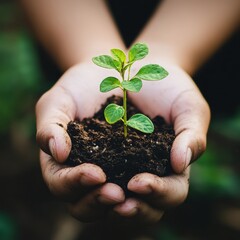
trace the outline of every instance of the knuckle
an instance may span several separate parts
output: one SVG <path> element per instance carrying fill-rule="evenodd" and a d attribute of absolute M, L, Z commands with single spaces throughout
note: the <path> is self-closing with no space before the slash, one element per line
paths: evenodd
<path fill-rule="evenodd" d="M 36 113 L 39 109 L 41 109 L 42 104 L 44 104 L 45 100 L 46 102 L 47 97 L 49 94 L 50 90 L 46 92 L 38 99 L 38 100 L 35 106 Z"/>
<path fill-rule="evenodd" d="M 43 129 L 37 129 L 36 136 L 36 141 L 39 146 L 45 153 L 50 154 L 51 154 L 49 148 L 49 137 L 47 137 L 47 134 L 45 130 Z"/>
<path fill-rule="evenodd" d="M 184 203 L 188 195 L 188 190 L 183 190 L 181 194 L 179 196 L 176 202 L 176 205 L 179 205 L 183 203 L 183 201 Z"/>
<path fill-rule="evenodd" d="M 204 152 L 206 149 L 206 136 L 205 135 L 201 135 L 198 139 L 197 141 L 198 151 L 200 152 Z"/>
<path fill-rule="evenodd" d="M 193 153 L 193 161 L 197 159 L 199 156 L 205 152 L 207 145 L 206 140 L 206 136 L 203 134 L 199 134 L 197 138 L 195 140 L 195 145 Z"/>
<path fill-rule="evenodd" d="M 189 188 L 189 184 L 187 178 L 185 182 L 184 180 L 182 183 L 181 192 L 180 190 L 178 196 L 175 201 L 175 205 L 177 206 L 183 203 L 186 199 L 188 195 Z"/>
<path fill-rule="evenodd" d="M 43 130 L 41 129 L 37 129 L 36 136 L 36 140 L 39 145 L 41 143 L 43 138 L 44 138 L 44 134 L 45 135 Z"/>

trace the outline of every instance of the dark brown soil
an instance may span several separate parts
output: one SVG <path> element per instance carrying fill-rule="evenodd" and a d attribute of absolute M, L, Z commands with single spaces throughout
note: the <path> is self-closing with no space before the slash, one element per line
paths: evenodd
<path fill-rule="evenodd" d="M 72 148 L 68 159 L 67 164 L 74 166 L 84 163 L 92 163 L 101 167 L 107 176 L 107 182 L 112 182 L 118 184 L 127 192 L 127 183 L 133 176 L 139 173 L 147 172 L 161 176 L 165 176 L 171 174 L 170 156 L 170 152 L 173 141 L 175 137 L 174 132 L 172 127 L 167 125 L 161 117 L 152 118 L 155 128 L 154 133 L 150 134 L 144 134 L 134 129 L 128 128 L 128 136 L 126 139 L 123 134 L 123 126 L 121 121 L 113 125 L 106 123 L 103 116 L 103 111 L 107 104 L 112 103 L 122 104 L 122 98 L 113 97 L 109 98 L 101 110 L 94 115 L 93 118 L 87 118 L 80 122 L 78 121 L 72 121 L 68 123 L 67 131 L 70 136 L 72 143 Z M 128 115 L 130 116 L 135 113 L 139 112 L 133 105 L 129 104 L 128 107 Z"/>

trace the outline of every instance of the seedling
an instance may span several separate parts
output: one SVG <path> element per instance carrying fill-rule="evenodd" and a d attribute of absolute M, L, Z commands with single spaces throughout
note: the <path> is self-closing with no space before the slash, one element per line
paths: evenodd
<path fill-rule="evenodd" d="M 141 67 L 135 76 L 131 77 L 131 67 L 133 63 L 144 58 L 148 53 L 148 48 L 146 44 L 140 43 L 135 43 L 130 49 L 128 53 L 128 59 L 123 51 L 119 49 L 111 49 L 112 56 L 104 55 L 97 56 L 92 59 L 95 64 L 101 67 L 109 69 L 113 69 L 117 70 L 120 74 L 121 80 L 115 77 L 110 76 L 101 81 L 100 88 L 100 92 L 107 92 L 119 87 L 123 92 L 123 106 L 112 103 L 107 106 L 104 111 L 104 115 L 106 120 L 109 124 L 113 124 L 121 120 L 124 125 L 124 136 L 127 137 L 128 131 L 127 127 L 131 127 L 140 131 L 144 133 L 152 133 L 154 130 L 154 126 L 152 122 L 148 117 L 144 115 L 139 113 L 132 116 L 128 119 L 127 112 L 127 92 L 139 92 L 142 87 L 142 80 L 153 81 L 160 80 L 166 77 L 168 73 L 164 68 L 156 64 L 149 64 Z M 127 78 L 124 76 L 127 75 Z"/>

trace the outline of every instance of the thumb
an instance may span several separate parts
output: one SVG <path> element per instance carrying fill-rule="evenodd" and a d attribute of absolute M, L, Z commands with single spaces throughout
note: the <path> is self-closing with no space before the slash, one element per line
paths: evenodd
<path fill-rule="evenodd" d="M 36 106 L 37 133 L 36 136 L 37 142 L 42 150 L 46 153 L 52 155 L 55 160 L 59 162 L 64 162 L 68 156 L 71 148 L 71 141 L 69 136 L 66 131 L 68 122 L 74 119 L 76 108 L 71 96 L 60 86 L 55 86 L 43 95 L 39 100 Z"/>
<path fill-rule="evenodd" d="M 177 173 L 181 173 L 195 160 L 206 150 L 207 133 L 210 120 L 210 110 L 208 105 L 204 99 L 201 94 L 193 91 L 189 91 L 182 95 L 175 103 L 172 109 L 173 115 L 172 113 L 173 118 L 174 128 L 176 136 L 171 151 L 171 161 L 173 170 Z"/>
<path fill-rule="evenodd" d="M 205 151 L 206 147 L 206 135 L 193 129 L 187 129 L 182 132 L 178 135 L 174 141 L 171 151 L 171 162 L 173 170 L 177 173 L 181 173 L 195 160 Z"/>

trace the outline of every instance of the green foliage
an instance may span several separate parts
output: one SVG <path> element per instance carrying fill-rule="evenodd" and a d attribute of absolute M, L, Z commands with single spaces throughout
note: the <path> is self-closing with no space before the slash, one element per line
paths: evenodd
<path fill-rule="evenodd" d="M 133 45 L 130 49 L 128 54 L 129 62 L 135 62 L 135 61 L 143 59 L 148 53 L 148 48 L 146 44 L 138 43 L 137 43 Z"/>
<path fill-rule="evenodd" d="M 128 121 L 127 116 L 127 91 L 135 92 L 139 92 L 142 87 L 142 80 L 153 81 L 160 80 L 166 77 L 168 73 L 164 68 L 156 64 L 151 64 L 143 66 L 133 78 L 130 78 L 131 67 L 133 63 L 144 58 L 148 53 L 148 48 L 146 44 L 140 43 L 135 43 L 130 49 L 128 53 L 128 61 L 125 53 L 119 49 L 111 49 L 112 56 L 105 55 L 97 56 L 92 59 L 95 64 L 101 67 L 111 69 L 115 69 L 120 73 L 121 77 L 121 81 L 115 77 L 110 76 L 106 78 L 101 82 L 100 87 L 100 92 L 107 92 L 117 88 L 123 89 L 123 106 L 119 106 L 115 104 L 109 104 L 104 111 L 104 115 L 107 122 L 111 124 L 115 123 L 120 120 L 122 120 L 124 124 L 124 134 L 127 138 L 127 126 L 131 127 L 140 131 L 144 133 L 152 133 L 154 130 L 154 126 L 152 122 L 149 118 L 142 114 L 136 114 L 132 116 Z M 126 80 L 125 78 L 125 73 L 128 69 L 128 75 Z"/>
<path fill-rule="evenodd" d="M 152 133 L 154 129 L 154 126 L 151 120 L 146 116 L 142 114 L 135 114 L 127 121 L 127 125 L 133 128 L 143 132 L 146 133 Z"/>
<path fill-rule="evenodd" d="M 127 80 L 122 81 L 122 87 L 127 90 L 133 92 L 138 92 L 140 91 L 142 87 L 142 83 L 141 79 L 137 78 L 134 78 L 129 81 L 125 81 Z"/>
<path fill-rule="evenodd" d="M 212 127 L 214 130 L 214 131 L 218 132 L 224 137 L 229 140 L 238 142 L 240 145 L 240 105 L 239 108 L 234 113 L 229 116 L 224 116 L 223 114 L 220 118 L 220 115 L 217 120 L 212 123 Z"/>
<path fill-rule="evenodd" d="M 191 169 L 191 179 L 190 177 L 191 185 L 190 192 L 194 194 L 191 194 L 199 199 L 199 196 L 203 197 L 212 198 L 240 198 L 240 190 L 239 186 L 240 182 L 239 170 L 239 153 L 237 148 L 236 150 L 237 142 L 232 142 L 228 139 L 224 137 L 224 141 L 223 142 L 218 132 L 214 132 L 214 134 L 210 134 L 208 141 L 208 147 L 205 153 L 193 165 Z M 210 133 L 213 133 L 212 127 L 210 127 Z"/>
<path fill-rule="evenodd" d="M 111 69 L 117 69 L 117 67 L 114 62 L 114 59 L 110 56 L 106 55 L 103 55 L 93 58 L 93 62 L 97 65 L 104 68 Z"/>
<path fill-rule="evenodd" d="M 1 118 L 0 123 L 0 133 L 5 134 L 9 131 L 14 121 L 18 121 L 23 120 L 29 117 L 33 114 L 34 116 L 34 111 L 33 111 L 36 100 L 40 93 L 42 85 L 40 84 L 42 76 L 42 74 L 38 65 L 36 51 L 35 51 L 31 40 L 27 33 L 23 31 L 16 31 L 6 32 L 0 33 L 0 114 Z M 35 135 L 35 131 L 31 134 Z"/>
<path fill-rule="evenodd" d="M 111 52 L 114 58 L 118 60 L 120 63 L 124 64 L 126 60 L 126 56 L 124 52 L 122 50 L 118 49 L 111 49 Z"/>
<path fill-rule="evenodd" d="M 123 107 L 116 104 L 110 104 L 105 108 L 104 113 L 104 115 L 107 122 L 111 124 L 115 123 L 120 120 L 121 120 L 124 114 L 124 109 Z"/>
<path fill-rule="evenodd" d="M 18 239 L 17 236 L 17 230 L 18 230 L 15 222 L 10 216 L 5 213 L 0 212 L 0 239 L 3 240 L 13 240 Z"/>
<path fill-rule="evenodd" d="M 120 82 L 117 78 L 113 77 L 108 77 L 106 78 L 101 82 L 100 87 L 100 91 L 103 92 L 107 92 L 112 90 L 118 87 L 121 87 L 121 83 Z"/>
<path fill-rule="evenodd" d="M 156 64 L 148 64 L 150 65 L 146 65 L 141 68 L 135 76 L 143 80 L 153 81 L 160 80 L 164 78 L 168 75 L 168 73 L 165 69 L 160 66 Z"/>

